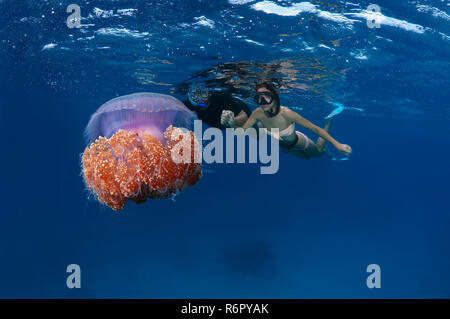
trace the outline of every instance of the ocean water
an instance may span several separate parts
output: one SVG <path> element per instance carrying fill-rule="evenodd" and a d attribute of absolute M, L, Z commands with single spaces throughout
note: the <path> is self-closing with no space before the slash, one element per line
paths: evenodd
<path fill-rule="evenodd" d="M 0 298 L 450 298 L 450 207 L 449 203 L 450 113 L 450 3 L 446 1 L 375 1 L 381 13 L 368 12 L 369 1 L 182 0 L 140 1 L 24 1 L 0 0 L 0 128 L 1 132 L 0 291 Z M 254 109 L 251 98 L 252 86 L 258 79 L 269 77 L 282 81 L 281 102 L 321 127 L 337 102 L 345 106 L 343 111 L 334 117 L 330 133 L 340 142 L 352 145 L 353 153 L 348 161 L 331 161 L 327 156 L 306 161 L 281 152 L 279 172 L 272 175 L 261 175 L 257 164 L 206 164 L 202 180 L 171 200 L 150 200 L 140 205 L 130 202 L 119 214 L 98 203 L 86 189 L 81 175 L 80 156 L 86 146 L 82 134 L 91 114 L 108 99 L 136 92 L 159 92 L 183 99 L 186 86 L 193 81 L 204 81 L 214 86 L 231 88 Z M 68 264 L 78 264 L 81 269 L 81 289 L 69 289 L 66 284 Z M 66 7 L 73 2 L 81 7 L 81 28 L 68 28 Z M 375 263 L 381 268 L 381 288 L 368 289 L 366 267 Z"/>

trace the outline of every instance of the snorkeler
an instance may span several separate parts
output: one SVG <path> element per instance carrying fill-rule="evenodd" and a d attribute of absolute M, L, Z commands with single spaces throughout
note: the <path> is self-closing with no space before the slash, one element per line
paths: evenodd
<path fill-rule="evenodd" d="M 242 101 L 232 96 L 229 90 L 216 90 L 209 88 L 202 84 L 192 84 L 189 89 L 188 94 L 188 99 L 183 102 L 188 108 L 196 113 L 198 118 L 210 126 L 221 129 L 224 129 L 228 126 L 224 126 L 221 122 L 221 116 L 224 110 L 226 110 L 234 116 L 235 124 L 241 126 L 246 122 L 251 114 L 251 109 Z"/>
<path fill-rule="evenodd" d="M 233 114 L 227 112 L 223 112 L 222 117 L 222 123 L 230 127 L 241 127 L 245 130 L 253 126 L 258 120 L 261 124 L 261 127 L 266 129 L 267 132 L 279 140 L 280 147 L 287 152 L 305 159 L 309 159 L 313 157 L 320 157 L 325 151 L 325 145 L 326 141 L 330 142 L 333 146 L 346 156 L 351 155 L 352 149 L 349 145 L 339 143 L 332 137 L 328 133 L 331 122 L 328 122 L 323 129 L 315 125 L 288 108 L 281 106 L 278 92 L 274 84 L 270 82 L 264 82 L 256 85 L 256 93 L 254 97 L 255 101 L 260 107 L 256 108 L 244 125 L 238 125 L 233 119 Z M 319 137 L 316 144 L 304 134 L 295 130 L 295 123 L 296 123 L 316 133 Z M 279 130 L 278 134 L 270 130 L 277 127 Z"/>

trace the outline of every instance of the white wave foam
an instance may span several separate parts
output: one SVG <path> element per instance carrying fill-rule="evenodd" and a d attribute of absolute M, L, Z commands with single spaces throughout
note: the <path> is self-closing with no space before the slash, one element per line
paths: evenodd
<path fill-rule="evenodd" d="M 133 9 L 129 8 L 131 9 L 118 9 L 117 12 L 119 15 L 124 16 L 134 16 L 136 14 L 137 10 L 138 9 Z"/>
<path fill-rule="evenodd" d="M 231 4 L 240 5 L 246 4 L 255 0 L 229 0 L 230 5 Z"/>
<path fill-rule="evenodd" d="M 251 8 L 258 11 L 262 11 L 268 14 L 276 14 L 282 16 L 295 16 L 303 12 L 316 13 L 317 11 L 316 6 L 308 2 L 295 3 L 290 6 L 281 6 L 277 4 L 270 1 L 263 1 L 252 5 Z"/>
<path fill-rule="evenodd" d="M 337 13 L 333 13 L 326 11 L 321 10 L 317 8 L 317 6 L 309 2 L 305 2 L 295 3 L 289 6 L 281 6 L 271 1 L 264 0 L 266 1 L 259 2 L 252 5 L 251 8 L 258 11 L 262 11 L 268 14 L 274 14 L 282 16 L 296 16 L 302 13 L 309 13 L 314 14 L 321 18 L 335 22 L 340 23 L 352 24 L 353 20 L 350 19 L 341 14 Z"/>
<path fill-rule="evenodd" d="M 335 51 L 334 50 L 336 49 L 332 48 L 331 48 L 323 44 L 319 44 L 318 47 L 326 48 L 327 49 Z"/>
<path fill-rule="evenodd" d="M 95 7 L 92 12 L 92 14 L 89 14 L 88 18 L 95 18 L 93 17 L 100 18 L 107 18 L 123 16 L 133 16 L 137 13 L 137 9 L 131 9 L 133 8 L 125 9 L 117 9 L 115 14 L 113 10 L 103 10 L 99 8 Z"/>
<path fill-rule="evenodd" d="M 93 13 L 96 17 L 101 18 L 108 18 L 114 16 L 114 11 L 112 10 L 103 10 L 99 8 L 95 7 L 93 10 Z"/>
<path fill-rule="evenodd" d="M 450 15 L 434 7 L 429 6 L 425 5 L 416 5 L 416 7 L 419 12 L 426 13 L 431 13 L 433 17 L 440 18 L 446 20 L 450 20 Z"/>
<path fill-rule="evenodd" d="M 334 22 L 351 24 L 355 21 L 350 19 L 341 14 L 328 12 L 327 11 L 317 10 L 317 15 L 320 17 Z"/>
<path fill-rule="evenodd" d="M 49 50 L 56 47 L 57 46 L 59 45 L 54 43 L 50 43 L 48 44 L 47 44 L 43 46 L 42 51 L 47 50 Z"/>
<path fill-rule="evenodd" d="M 196 17 L 194 18 L 197 22 L 192 25 L 199 25 L 207 27 L 213 29 L 215 25 L 214 21 L 205 17 L 206 16 L 199 16 L 201 17 Z"/>
<path fill-rule="evenodd" d="M 302 13 L 309 13 L 314 14 L 319 17 L 334 22 L 346 24 L 348 26 L 357 21 L 346 17 L 349 16 L 363 19 L 366 21 L 373 20 L 383 25 L 391 26 L 418 33 L 424 33 L 425 29 L 423 26 L 411 23 L 407 21 L 394 18 L 383 15 L 381 12 L 374 12 L 366 10 L 361 10 L 360 12 L 344 13 L 334 13 L 318 9 L 318 6 L 308 2 L 303 2 L 291 4 L 290 6 L 282 6 L 269 0 L 264 0 L 251 5 L 251 8 L 257 11 L 261 11 L 270 14 L 275 14 L 281 16 L 296 16 Z M 426 10 L 432 10 L 433 13 L 441 18 L 447 19 L 448 15 L 434 8 Z"/>
<path fill-rule="evenodd" d="M 304 49 L 302 50 L 309 51 L 313 52 L 317 50 L 312 46 L 308 45 L 308 43 L 304 41 L 303 40 Z"/>
<path fill-rule="evenodd" d="M 445 33 L 439 32 L 440 37 L 441 36 L 443 40 L 450 41 L 450 36 L 446 35 Z"/>
<path fill-rule="evenodd" d="M 354 20 L 352 20 L 348 18 L 341 14 L 337 13 L 332 13 L 327 11 L 317 10 L 317 16 L 321 18 L 335 22 L 342 23 L 353 24 Z"/>
<path fill-rule="evenodd" d="M 83 28 L 86 29 L 90 27 L 92 27 L 96 25 L 94 24 L 81 24 L 80 28 L 81 26 L 82 30 Z M 82 31 L 84 31 L 83 29 Z"/>
<path fill-rule="evenodd" d="M 405 30 L 414 32 L 419 33 L 424 33 L 425 29 L 423 26 L 416 24 L 411 23 L 407 21 L 394 18 L 383 15 L 381 12 L 375 12 L 364 10 L 360 12 L 350 13 L 345 13 L 348 15 L 364 19 L 367 21 L 371 21 L 375 20 L 375 22 L 381 25 L 385 25 L 400 28 Z"/>
<path fill-rule="evenodd" d="M 368 60 L 369 58 L 365 55 L 363 51 L 359 50 L 361 51 L 351 52 L 350 55 L 352 55 L 355 59 L 362 60 Z"/>
<path fill-rule="evenodd" d="M 259 46 L 263 46 L 265 45 L 261 43 L 250 39 L 244 39 L 246 42 L 254 44 Z"/>
<path fill-rule="evenodd" d="M 123 28 L 102 28 L 94 32 L 100 35 L 105 35 L 121 37 L 125 37 L 142 38 L 147 36 L 150 34 L 147 32 L 140 32 Z"/>

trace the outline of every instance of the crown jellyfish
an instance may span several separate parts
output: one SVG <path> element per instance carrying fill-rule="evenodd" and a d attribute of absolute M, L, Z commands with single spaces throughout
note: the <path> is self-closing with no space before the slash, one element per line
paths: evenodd
<path fill-rule="evenodd" d="M 88 189 L 96 195 L 98 200 L 114 210 L 121 210 L 129 199 L 139 203 L 143 203 L 148 198 L 165 198 L 182 190 L 188 186 L 194 185 L 202 175 L 198 141 L 192 131 L 194 121 L 198 117 L 176 98 L 167 95 L 152 93 L 137 93 L 112 99 L 101 106 L 92 116 L 86 128 L 85 133 L 88 145 L 85 149 L 82 158 L 82 170 L 85 183 Z"/>

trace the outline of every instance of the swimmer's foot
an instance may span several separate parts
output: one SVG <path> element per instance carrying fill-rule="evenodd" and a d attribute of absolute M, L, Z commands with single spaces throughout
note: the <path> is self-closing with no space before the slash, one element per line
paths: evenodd
<path fill-rule="evenodd" d="M 348 157 L 338 158 L 334 157 L 330 151 L 328 150 L 326 146 L 324 148 L 324 154 L 325 154 L 331 159 L 329 160 L 336 161 L 344 161 L 349 159 Z"/>

